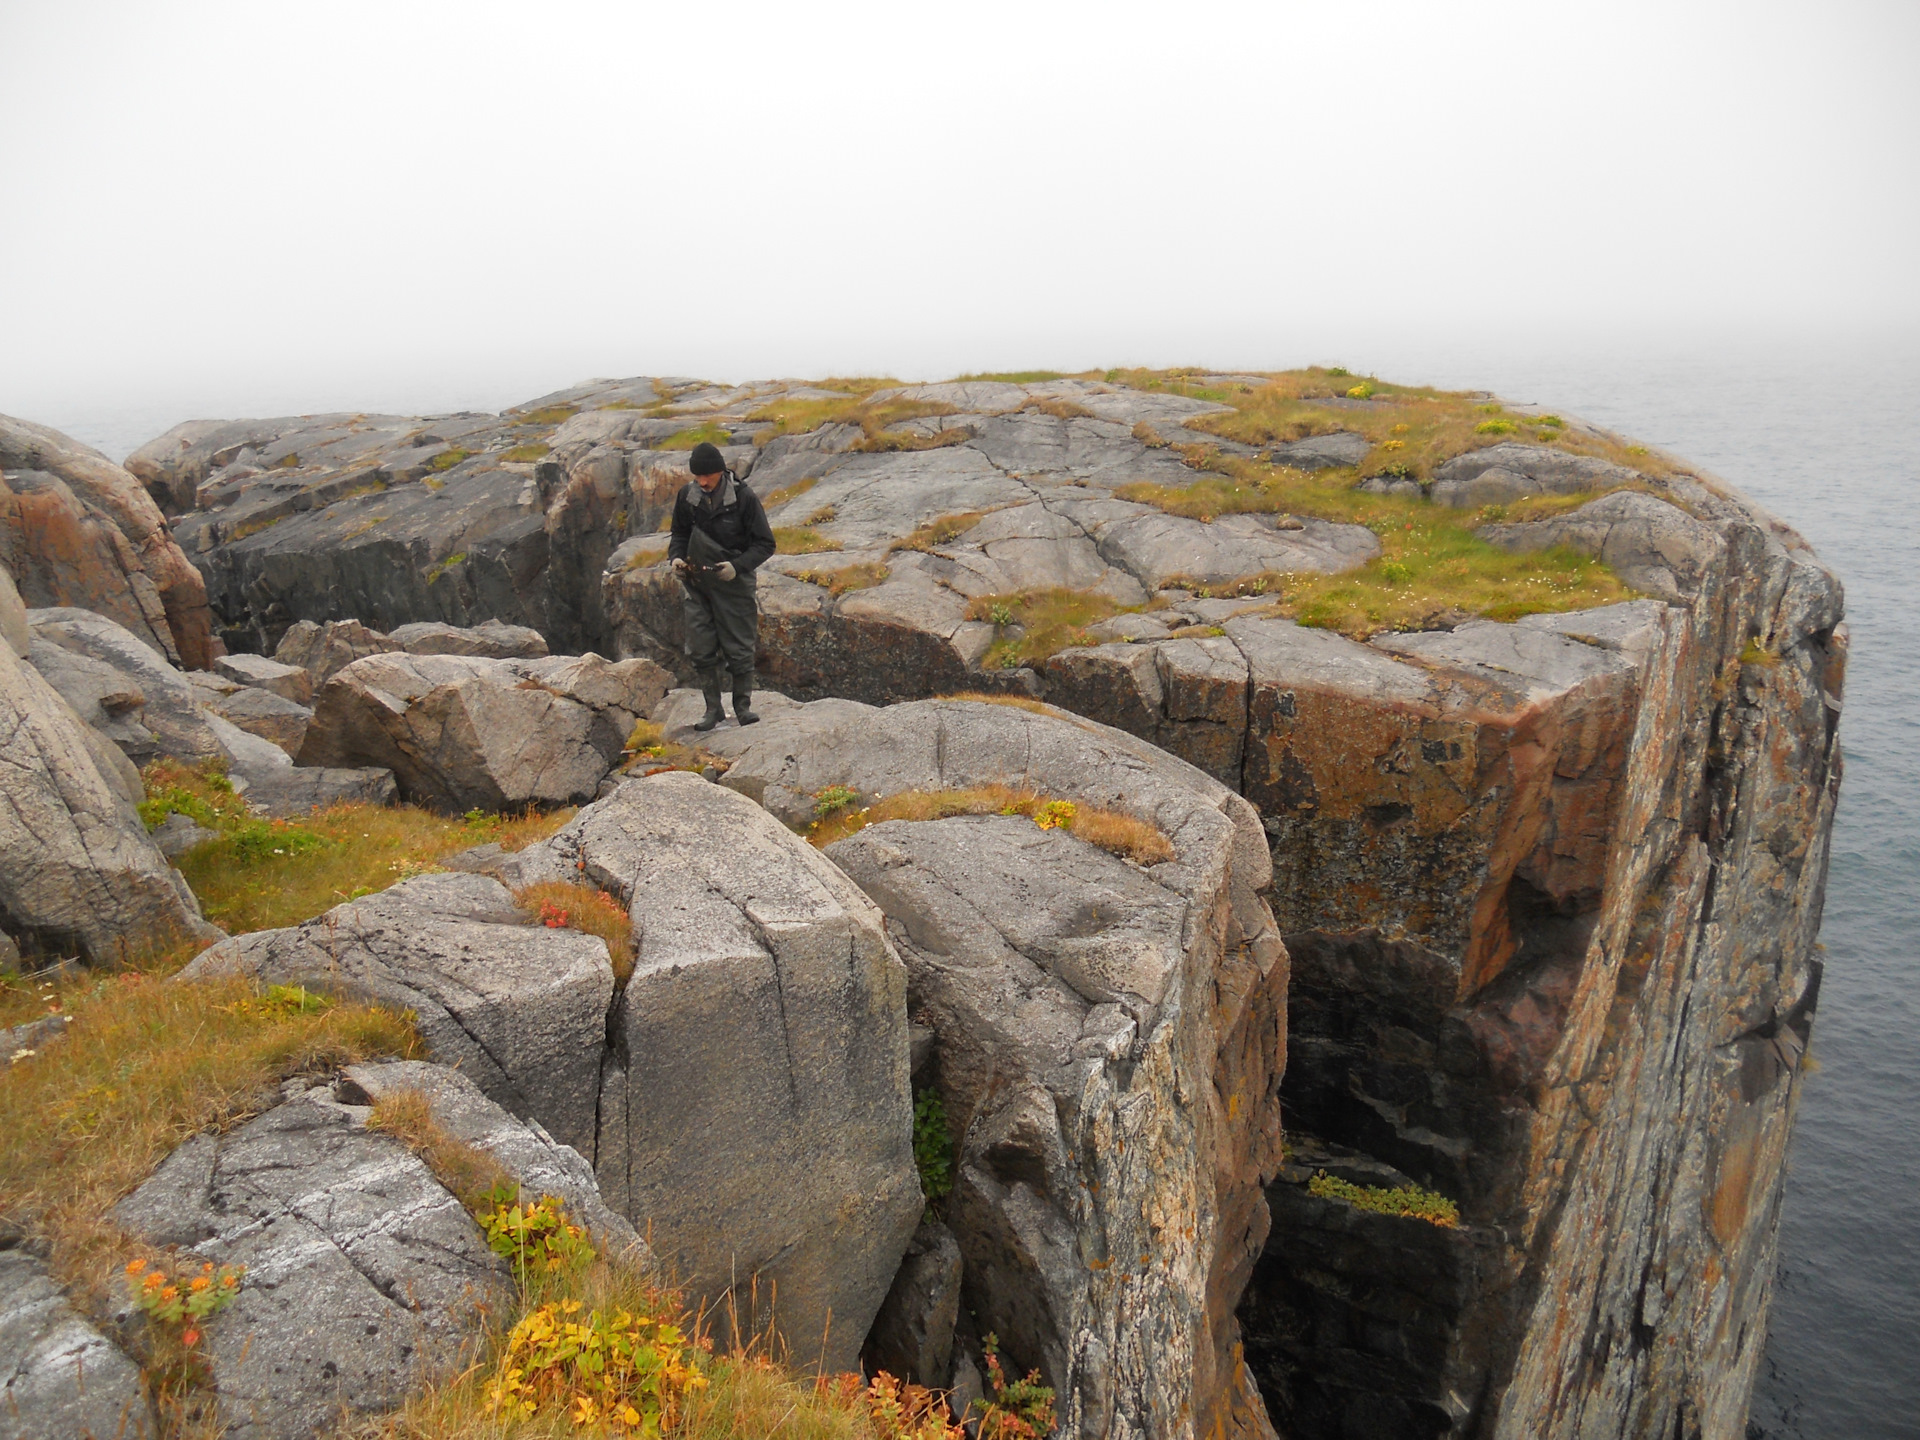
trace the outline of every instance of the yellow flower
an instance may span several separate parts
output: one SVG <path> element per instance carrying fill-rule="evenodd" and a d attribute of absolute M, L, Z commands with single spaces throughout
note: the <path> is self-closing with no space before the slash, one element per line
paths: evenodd
<path fill-rule="evenodd" d="M 131 1276 L 140 1274 L 147 1266 L 147 1260 L 137 1258 L 129 1262 L 126 1267 L 126 1273 Z"/>
<path fill-rule="evenodd" d="M 190 1284 L 190 1289 L 195 1292 L 203 1291 L 209 1288 L 212 1283 L 206 1275 L 194 1277 Z"/>

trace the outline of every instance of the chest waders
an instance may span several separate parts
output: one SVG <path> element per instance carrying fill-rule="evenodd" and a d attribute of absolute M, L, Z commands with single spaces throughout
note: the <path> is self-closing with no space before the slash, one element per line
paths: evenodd
<path fill-rule="evenodd" d="M 685 650 L 694 667 L 706 700 L 706 713 L 694 728 L 702 732 L 711 730 L 725 717 L 721 707 L 723 671 L 731 673 L 734 716 L 741 725 L 753 724 L 760 718 L 751 710 L 758 625 L 756 576 L 742 571 L 729 581 L 697 567 L 682 575 Z M 690 535 L 686 559 L 690 567 L 716 566 L 728 557 L 696 523 Z"/>

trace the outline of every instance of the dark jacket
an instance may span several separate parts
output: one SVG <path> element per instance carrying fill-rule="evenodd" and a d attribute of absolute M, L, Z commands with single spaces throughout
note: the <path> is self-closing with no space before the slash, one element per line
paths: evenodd
<path fill-rule="evenodd" d="M 775 540 L 760 499 L 729 470 L 711 498 L 691 480 L 675 499 L 668 555 L 670 561 L 687 557 L 690 540 L 696 525 L 740 573 L 751 573 L 775 552 Z"/>

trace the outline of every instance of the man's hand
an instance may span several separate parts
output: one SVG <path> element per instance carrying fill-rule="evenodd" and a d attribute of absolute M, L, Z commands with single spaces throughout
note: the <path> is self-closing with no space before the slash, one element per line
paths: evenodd
<path fill-rule="evenodd" d="M 735 579 L 737 573 L 731 561 L 724 561 L 715 568 L 715 572 L 719 579 L 726 583 Z"/>
<path fill-rule="evenodd" d="M 687 571 L 688 567 L 686 560 L 682 557 L 676 557 L 672 562 L 672 569 L 676 572 L 683 573 Z"/>

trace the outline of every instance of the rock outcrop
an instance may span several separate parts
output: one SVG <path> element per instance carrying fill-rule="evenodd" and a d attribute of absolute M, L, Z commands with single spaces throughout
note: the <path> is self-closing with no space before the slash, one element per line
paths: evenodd
<path fill-rule="evenodd" d="M 365 1128 L 374 1101 L 406 1089 L 425 1094 L 442 1129 L 490 1157 L 529 1196 L 553 1194 L 595 1232 L 595 1244 L 646 1257 L 633 1228 L 601 1205 L 586 1160 L 532 1123 L 522 1125 L 488 1100 L 462 1072 L 413 1061 L 352 1066 L 335 1086 L 290 1083 L 287 1101 L 226 1135 L 199 1135 L 180 1147 L 114 1212 L 117 1222 L 154 1244 L 175 1246 L 217 1264 L 246 1266 L 234 1303 L 209 1323 L 207 1348 L 222 1434 L 264 1440 L 308 1440 L 345 1416 L 393 1408 L 423 1385 L 451 1374 L 480 1350 L 485 1316 L 510 1314 L 512 1281 L 463 1205 L 399 1141 Z"/>
<path fill-rule="evenodd" d="M 97 452 L 54 430 L 0 415 L 0 558 L 29 607 L 80 607 L 105 615 L 125 626 L 169 658 L 193 670 L 207 667 L 215 656 L 204 582 L 173 539 L 160 510 L 132 475 Z"/>
<path fill-rule="evenodd" d="M 303 766 L 380 766 L 392 771 L 403 798 L 453 813 L 575 803 L 593 798 L 639 719 L 664 695 L 671 677 L 644 658 L 611 663 L 594 654 L 508 661 L 469 655 L 384 653 L 353 661 L 322 687 L 298 757 Z"/>
<path fill-rule="evenodd" d="M 138 767 L 162 757 L 193 764 L 212 760 L 224 766 L 234 789 L 257 812 L 272 816 L 296 815 L 342 801 L 390 802 L 395 796 L 394 776 L 386 767 L 295 767 L 292 753 L 303 747 L 312 712 L 268 689 L 241 685 L 212 672 L 181 673 L 131 631 L 103 615 L 68 607 L 25 612 L 32 638 L 28 656 L 34 668 L 83 720 L 96 763 L 117 793 L 130 802 L 142 798 Z M 243 655 L 239 670 L 264 678 L 261 659 Z M 285 676 L 275 675 L 274 682 L 287 689 Z"/>
<path fill-rule="evenodd" d="M 1263 896 L 1271 875 L 1256 813 L 1232 791 L 1136 738 L 1056 712 L 968 701 L 930 701 L 878 709 L 838 700 L 791 706 L 771 696 L 762 725 L 714 732 L 705 741 L 731 762 L 723 780 L 795 824 L 809 820 L 818 794 L 836 785 L 872 797 L 1002 784 L 1138 816 L 1170 838 L 1175 858 L 1145 869 L 1016 815 L 875 824 L 825 852 L 880 905 L 908 972 L 909 1006 L 935 1031 L 932 1073 L 957 1139 L 957 1185 L 946 1216 L 964 1260 L 963 1294 L 980 1326 L 997 1334 L 1017 1367 L 1038 1366 L 1060 1393 L 1064 1432 L 1125 1436 L 1267 1433 L 1258 1398 L 1239 1363 L 1233 1307 L 1267 1233 L 1262 1183 L 1279 1165 L 1278 1077 L 1284 1065 L 1285 955 Z M 697 695 L 680 691 L 660 713 L 672 735 L 699 711 Z"/>
<path fill-rule="evenodd" d="M 851 1370 L 924 1204 L 913 1162 L 904 972 L 872 904 L 833 865 L 750 802 L 682 771 L 624 784 L 549 839 L 520 853 L 512 867 L 522 883 L 582 879 L 619 898 L 631 913 L 638 946 L 631 975 L 604 1031 L 612 1040 L 599 1093 L 598 1176 L 607 1201 L 644 1226 L 663 1261 L 717 1314 L 737 1313 L 744 1328 L 771 1318 L 799 1363 Z"/>
<path fill-rule="evenodd" d="M 1232 1120 L 1187 1109 L 1194 1194 L 1267 1195 L 1276 1225 L 1245 1294 L 1258 1201 L 1173 1246 L 1180 1277 L 1142 1262 L 1078 1276 L 1057 1255 L 1113 1259 L 1136 1230 L 1119 1154 L 1097 1200 L 1076 1193 L 1087 1115 L 1155 1125 L 1114 1098 L 1161 1075 L 1275 1074 L 1278 1055 L 1200 1062 L 1206 1024 L 1225 1035 L 1260 1008 L 1262 969 L 1169 951 L 1174 898 L 1197 914 L 1200 891 L 1109 871 L 998 815 L 871 829 L 837 852 L 886 910 L 914 986 L 942 996 L 932 1074 L 967 1128 L 954 1216 L 967 1302 L 1049 1370 L 1076 1417 L 1153 1430 L 1178 1383 L 1192 1386 L 1194 1416 L 1233 1389 L 1221 1346 L 1239 1302 L 1249 1369 L 1287 1434 L 1735 1436 L 1764 1335 L 1783 1158 L 1819 981 L 1814 954 L 1834 793 L 1846 638 L 1839 585 L 1791 530 L 1672 457 L 1575 455 L 1545 422 L 1414 474 L 1346 432 L 1275 441 L 1264 453 L 1324 477 L 1365 461 L 1363 489 L 1474 518 L 1483 539 L 1518 552 L 1562 545 L 1599 558 L 1638 598 L 1602 609 L 1495 623 L 1436 611 L 1429 631 L 1356 640 L 1279 619 L 1262 597 L 1206 598 L 1277 572 L 1340 571 L 1381 553 L 1365 528 L 1263 513 L 1188 520 L 1118 494 L 1130 482 L 1188 487 L 1209 457 L 1255 452 L 1182 428 L 1213 403 L 1095 381 L 971 382 L 903 388 L 884 436 L 852 423 L 773 437 L 783 407 L 831 397 L 799 387 L 596 383 L 521 412 L 440 423 L 332 419 L 253 438 L 180 432 L 167 486 L 192 473 L 198 510 L 180 521 L 232 640 L 265 650 L 298 620 L 457 621 L 485 614 L 681 671 L 678 594 L 658 531 L 683 475 L 680 431 L 705 421 L 796 543 L 761 570 L 763 673 L 806 707 L 769 702 L 766 725 L 700 737 L 730 765 L 725 782 L 799 825 L 826 784 L 876 793 L 951 773 L 1026 774 L 1028 755 L 979 738 L 980 770 L 943 748 L 969 727 L 859 708 L 971 689 L 1038 697 L 1172 753 L 1251 805 L 1272 851 L 1271 909 L 1294 960 L 1285 1102 L 1301 1155 L 1352 1184 L 1418 1184 L 1458 1202 L 1457 1228 L 1357 1210 L 1263 1152 L 1267 1091 L 1249 1085 Z M 1011 1068 L 981 1115 L 949 1070 L 1015 1006 L 981 997 L 1016 972 L 1048 995 L 1164 1039 L 1142 1059 L 1089 1054 L 1041 1063 L 1046 1026 L 994 1039 Z M 1052 930 L 1055 877 L 1121 894 L 1146 930 L 1113 951 L 1185 998 L 1212 963 L 1216 1013 L 1119 989 Z M 996 600 L 1053 588 L 1124 609 L 1025 669 L 983 663 L 1013 631 Z M 1138 1332 L 1166 1359 L 1192 1338 L 1193 1374 L 1171 1383 L 1111 1337 Z M 1033 914 L 990 897 L 1035 895 Z M 655 718 L 687 720 L 676 697 Z"/>
<path fill-rule="evenodd" d="M 189 890 L 152 841 L 134 809 L 140 778 L 119 773 L 113 746 L 100 743 L 67 702 L 9 642 L 0 642 L 0 926 L 23 951 L 81 955 L 96 963 L 157 954 L 210 933 Z"/>
<path fill-rule="evenodd" d="M 480 875 L 425 875 L 341 906 L 302 926 L 237 935 L 207 950 L 181 973 L 182 981 L 232 973 L 412 1010 L 437 1062 L 458 1066 L 491 1099 L 591 1156 L 607 1010 L 614 992 L 614 974 L 604 942 L 578 932 L 535 925 L 500 882 Z"/>
<path fill-rule="evenodd" d="M 137 1366 L 116 1344 L 77 1313 L 38 1259 L 21 1250 L 0 1250 L 0 1436 L 7 1440 L 152 1440 L 158 1433 Z"/>

